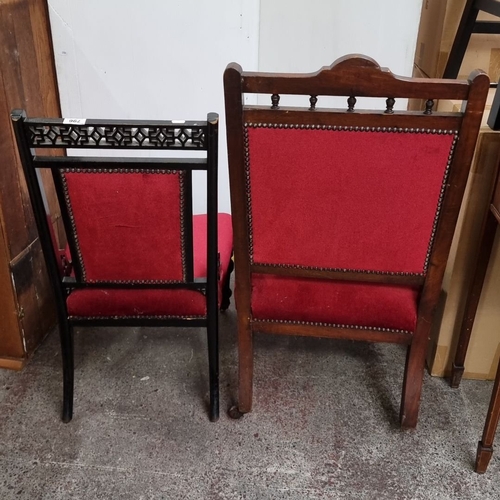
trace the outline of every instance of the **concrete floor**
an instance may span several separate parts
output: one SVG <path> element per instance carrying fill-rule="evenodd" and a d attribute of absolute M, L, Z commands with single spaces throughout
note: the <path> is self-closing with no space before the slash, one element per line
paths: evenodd
<path fill-rule="evenodd" d="M 472 466 L 490 394 L 492 383 L 464 381 L 459 390 L 451 390 L 445 381 L 426 376 L 418 430 L 401 432 L 397 423 L 404 354 L 402 347 L 317 339 L 256 336 L 255 390 L 254 411 L 239 421 L 231 421 L 223 411 L 219 423 L 210 423 L 206 414 L 207 383 L 205 330 L 197 329 L 80 329 L 75 336 L 76 368 L 75 416 L 70 424 L 60 422 L 61 392 L 60 356 L 57 335 L 52 333 L 22 373 L 0 371 L 0 499 L 316 499 L 500 499 L 500 450 L 493 458 L 486 476 L 473 473 Z M 236 315 L 232 308 L 221 319 L 221 360 L 222 410 L 227 408 L 236 395 Z"/>

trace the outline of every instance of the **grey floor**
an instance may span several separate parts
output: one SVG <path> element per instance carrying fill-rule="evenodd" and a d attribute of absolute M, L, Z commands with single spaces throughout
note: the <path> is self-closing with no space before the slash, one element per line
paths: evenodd
<path fill-rule="evenodd" d="M 419 425 L 416 431 L 399 431 L 397 419 L 404 355 L 402 347 L 316 339 L 256 336 L 255 388 L 254 411 L 239 421 L 231 421 L 223 412 L 218 423 L 209 423 L 206 412 L 207 385 L 206 347 L 203 329 L 79 329 L 75 339 L 76 362 L 75 415 L 70 424 L 60 422 L 61 390 L 60 356 L 56 332 L 51 334 L 22 373 L 0 371 L 0 500 L 17 499 L 347 499 L 500 499 L 500 451 L 492 460 L 487 475 L 479 476 L 471 470 L 492 386 L 489 382 L 464 381 L 460 389 L 452 391 L 444 380 L 426 376 Z M 222 409 L 227 408 L 236 395 L 236 316 L 233 308 L 221 320 L 221 359 Z"/>

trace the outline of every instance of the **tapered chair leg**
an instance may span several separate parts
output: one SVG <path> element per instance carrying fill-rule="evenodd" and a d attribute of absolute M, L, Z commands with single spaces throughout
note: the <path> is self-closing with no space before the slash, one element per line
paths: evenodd
<path fill-rule="evenodd" d="M 207 337 L 208 343 L 209 365 L 209 388 L 210 394 L 209 413 L 209 417 L 212 422 L 218 421 L 219 415 L 219 366 L 218 343 L 218 311 L 216 311 L 208 314 Z"/>
<path fill-rule="evenodd" d="M 407 429 L 415 428 L 417 424 L 418 418 L 425 365 L 426 350 L 427 344 L 426 338 L 420 339 L 416 332 L 415 337 L 412 343 L 408 348 L 406 361 L 402 395 L 400 417 L 401 427 Z"/>
<path fill-rule="evenodd" d="M 73 329 L 66 321 L 62 321 L 59 326 L 60 330 L 60 336 L 62 356 L 63 374 L 63 411 L 62 418 L 63 422 L 67 423 L 71 421 L 73 415 L 74 371 L 74 358 L 73 335 Z"/>

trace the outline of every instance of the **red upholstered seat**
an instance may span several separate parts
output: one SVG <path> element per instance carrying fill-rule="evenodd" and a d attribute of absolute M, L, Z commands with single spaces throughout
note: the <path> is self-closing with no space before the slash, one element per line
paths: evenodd
<path fill-rule="evenodd" d="M 204 316 L 206 312 L 206 299 L 200 292 L 185 290 L 136 290 L 114 289 L 82 289 L 73 291 L 67 299 L 68 314 L 72 317 L 112 317 L 151 316 L 174 317 L 191 317 Z M 207 215 L 194 215 L 193 221 L 194 278 L 206 278 L 207 266 Z M 221 299 L 222 289 L 232 252 L 232 234 L 231 215 L 222 212 L 218 217 L 218 248 L 220 256 L 219 303 Z"/>
<path fill-rule="evenodd" d="M 254 274 L 252 278 L 252 315 L 255 320 L 288 321 L 323 323 L 334 326 L 380 328 L 385 328 L 413 332 L 416 325 L 418 291 L 412 287 L 382 284 L 295 278 Z"/>
<path fill-rule="evenodd" d="M 135 317 L 139 316 L 188 317 L 202 316 L 206 314 L 205 299 L 201 293 L 187 290 L 136 290 L 114 289 L 83 289 L 73 291 L 67 300 L 68 313 L 71 318 L 82 317 L 88 318 L 95 317 Z"/>

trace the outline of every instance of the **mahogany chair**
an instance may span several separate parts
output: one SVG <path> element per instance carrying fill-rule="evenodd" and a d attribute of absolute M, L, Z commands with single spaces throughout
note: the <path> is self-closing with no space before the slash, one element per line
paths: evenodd
<path fill-rule="evenodd" d="M 218 354 L 218 303 L 224 310 L 229 304 L 229 278 L 232 249 L 231 216 L 217 213 L 218 115 L 210 113 L 205 122 L 88 120 L 26 118 L 24 111 L 14 110 L 12 120 L 42 246 L 56 301 L 63 358 L 63 419 L 66 423 L 72 419 L 74 375 L 73 346 L 73 327 L 77 325 L 206 327 L 208 339 L 210 402 L 209 417 L 214 422 L 219 414 Z M 38 169 L 51 169 L 55 183 L 72 261 L 71 276 L 62 276 L 43 205 L 43 194 L 37 179 Z M 195 169 L 207 172 L 207 215 L 192 215 L 192 173 Z M 127 150 L 129 157 L 93 156 L 55 156 L 49 154 L 60 148 L 80 148 L 88 151 L 118 149 Z M 174 150 L 182 153 L 182 158 L 130 157 L 130 151 Z M 194 151 L 206 152 L 205 156 L 192 158 Z"/>
<path fill-rule="evenodd" d="M 253 332 L 312 336 L 404 344 L 408 345 L 400 415 L 402 427 L 413 428 L 417 422 L 428 337 L 476 141 L 489 84 L 487 74 L 475 70 L 467 82 L 397 77 L 370 58 L 351 54 L 312 74 L 285 74 L 245 72 L 234 62 L 225 69 L 224 82 L 235 260 L 239 353 L 239 403 L 229 411 L 235 419 L 252 409 Z M 465 103 L 462 113 L 433 112 L 434 99 L 458 99 Z M 425 109 L 415 112 L 394 110 L 395 98 L 426 99 Z M 356 97 L 387 98 L 383 110 L 357 110 Z M 318 108 L 322 96 L 348 96 L 345 109 Z M 271 106 L 244 105 L 244 94 L 271 94 Z M 280 94 L 304 95 L 304 107 L 280 107 Z"/>

